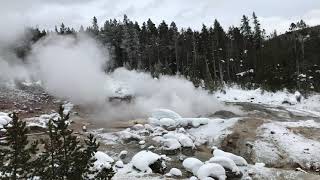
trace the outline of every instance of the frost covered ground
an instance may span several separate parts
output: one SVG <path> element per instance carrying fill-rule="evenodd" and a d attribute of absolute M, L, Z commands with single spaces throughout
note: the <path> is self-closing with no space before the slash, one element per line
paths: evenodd
<path fill-rule="evenodd" d="M 156 109 L 149 113 L 147 118 L 130 121 L 135 123 L 114 122 L 121 124 L 122 129 L 112 129 L 109 123 L 103 123 L 87 118 L 82 111 L 71 103 L 64 102 L 65 113 L 71 112 L 70 126 L 80 137 L 85 137 L 89 133 L 94 133 L 101 142 L 101 147 L 95 157 L 99 160 L 95 164 L 96 168 L 108 167 L 116 169 L 115 179 L 208 179 L 212 178 L 221 179 L 229 178 L 238 179 L 315 179 L 320 179 L 319 171 L 320 167 L 320 95 L 314 94 L 306 98 L 302 97 L 298 102 L 299 93 L 291 93 L 284 91 L 274 93 L 264 92 L 260 89 L 254 90 L 243 90 L 236 88 L 226 88 L 224 93 L 220 91 L 213 94 L 222 102 L 241 107 L 242 113 L 232 112 L 221 109 L 208 115 L 204 114 L 200 117 L 185 117 L 171 110 L 165 109 Z M 45 128 L 46 122 L 51 118 L 57 118 L 56 107 L 61 101 L 55 100 L 43 92 L 28 90 L 2 91 L 0 102 L 11 102 L 10 106 L 2 107 L 0 114 L 0 126 L 10 121 L 7 113 L 17 110 L 24 113 L 23 118 L 29 126 Z M 114 88 L 115 94 L 125 97 L 130 91 L 125 89 Z M 83 126 L 87 126 L 89 132 L 82 132 Z"/>

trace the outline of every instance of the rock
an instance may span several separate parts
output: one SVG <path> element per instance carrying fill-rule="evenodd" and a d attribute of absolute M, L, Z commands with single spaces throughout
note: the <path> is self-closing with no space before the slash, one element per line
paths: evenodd
<path fill-rule="evenodd" d="M 142 124 L 135 124 L 135 125 L 131 127 L 131 129 L 136 131 L 141 130 L 145 128 Z"/>
<path fill-rule="evenodd" d="M 222 111 L 218 111 L 208 117 L 212 117 L 217 116 L 223 118 L 231 118 L 236 116 L 236 114 L 233 114 L 235 113 L 229 111 L 221 110 Z"/>
<path fill-rule="evenodd" d="M 154 173 L 157 173 L 164 174 L 166 168 L 163 164 L 163 161 L 160 159 L 158 159 L 158 160 L 148 166 L 152 169 L 153 174 Z"/>
<path fill-rule="evenodd" d="M 144 145 L 146 143 L 143 139 L 142 141 L 139 141 L 139 145 Z"/>
<path fill-rule="evenodd" d="M 178 177 L 182 176 L 182 174 L 181 170 L 180 170 L 176 168 L 172 168 L 169 172 L 170 175 Z"/>
<path fill-rule="evenodd" d="M 83 126 L 82 127 L 83 132 L 87 132 L 87 128 L 85 125 Z"/>
<path fill-rule="evenodd" d="M 119 155 L 120 160 L 121 159 L 125 159 L 128 153 L 127 151 L 121 151 Z"/>
<path fill-rule="evenodd" d="M 143 150 L 134 155 L 131 161 L 133 167 L 142 172 L 151 173 L 151 172 L 155 173 L 159 173 L 163 174 L 166 168 L 163 158 L 159 155 L 150 151 Z"/>
<path fill-rule="evenodd" d="M 120 160 L 116 162 L 115 165 L 117 168 L 123 168 L 124 166 L 123 162 Z"/>

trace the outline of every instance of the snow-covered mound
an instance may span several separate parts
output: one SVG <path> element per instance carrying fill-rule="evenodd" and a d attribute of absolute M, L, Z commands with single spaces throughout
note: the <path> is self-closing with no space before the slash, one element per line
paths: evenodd
<path fill-rule="evenodd" d="M 0 112 L 0 129 L 2 129 L 4 125 L 6 125 L 11 122 L 12 119 L 10 118 L 8 113 Z"/>
<path fill-rule="evenodd" d="M 232 172 L 236 174 L 240 174 L 240 170 L 239 169 L 233 160 L 227 157 L 218 156 L 214 156 L 216 157 L 212 157 L 209 161 L 208 159 L 207 163 L 213 163 L 218 164 L 222 166 L 227 169 L 231 170 Z"/>
<path fill-rule="evenodd" d="M 213 163 L 209 163 L 201 166 L 198 170 L 196 174 L 197 174 L 197 177 L 201 180 L 209 177 L 216 178 L 219 180 L 225 180 L 226 178 L 226 174 L 225 170 L 221 165 Z"/>
<path fill-rule="evenodd" d="M 94 163 L 94 165 L 95 169 L 100 170 L 104 168 L 110 169 L 112 167 L 112 163 L 114 163 L 114 160 L 109 156 L 105 153 L 100 151 L 97 151 L 94 156 L 94 157 L 96 160 Z"/>
<path fill-rule="evenodd" d="M 178 177 L 182 176 L 182 174 L 181 170 L 176 168 L 171 168 L 173 169 L 170 169 L 169 173 L 166 174 L 166 176 L 173 176 Z"/>
<path fill-rule="evenodd" d="M 176 119 L 178 119 L 182 117 L 177 113 L 168 109 L 156 109 L 152 111 L 151 116 L 151 117 L 159 120 L 163 118 Z"/>
<path fill-rule="evenodd" d="M 149 119 L 150 124 L 161 126 L 167 128 L 185 127 L 189 126 L 197 128 L 199 126 L 208 124 L 209 120 L 208 118 L 183 118 L 177 113 L 173 111 L 166 109 L 154 109 L 152 113 L 150 118 Z"/>
<path fill-rule="evenodd" d="M 233 160 L 235 164 L 241 166 L 245 166 L 249 164 L 247 162 L 243 157 L 239 156 L 238 156 L 228 152 L 225 152 L 221 150 L 214 146 L 211 148 L 213 149 L 213 153 L 214 157 L 223 157 Z"/>
<path fill-rule="evenodd" d="M 183 164 L 182 164 L 184 168 L 188 171 L 194 173 L 192 174 L 196 175 L 199 169 L 203 164 L 204 166 L 204 163 L 198 159 L 191 157 L 190 158 L 186 158 L 183 162 Z"/>
<path fill-rule="evenodd" d="M 152 169 L 149 166 L 153 164 L 157 161 L 161 159 L 161 156 L 157 154 L 150 151 L 144 151 L 146 150 L 142 151 L 141 151 L 133 156 L 131 163 L 133 164 L 133 168 L 134 167 L 142 172 L 151 173 L 152 173 Z"/>

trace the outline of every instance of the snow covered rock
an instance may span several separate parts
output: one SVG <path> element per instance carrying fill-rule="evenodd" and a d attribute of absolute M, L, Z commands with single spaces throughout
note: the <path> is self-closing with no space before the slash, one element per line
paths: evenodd
<path fill-rule="evenodd" d="M 121 151 L 119 154 L 119 158 L 122 159 L 126 158 L 126 157 L 128 153 L 127 151 Z"/>
<path fill-rule="evenodd" d="M 235 164 L 233 160 L 232 160 L 227 157 L 221 157 L 217 156 L 219 157 L 213 157 L 208 161 L 206 162 L 211 163 L 219 164 L 225 168 L 231 170 L 231 171 L 236 173 L 240 173 L 240 171 L 236 164 Z"/>
<path fill-rule="evenodd" d="M 166 174 L 166 176 L 170 176 L 181 177 L 182 175 L 182 174 L 181 170 L 176 168 L 171 168 L 173 169 L 170 169 L 169 173 Z"/>
<path fill-rule="evenodd" d="M 0 112 L 0 129 L 2 129 L 4 125 L 6 125 L 11 122 L 12 119 L 11 119 L 7 113 Z"/>
<path fill-rule="evenodd" d="M 165 128 L 172 128 L 176 127 L 176 121 L 170 118 L 161 118 L 159 121 L 160 126 L 164 127 Z"/>
<path fill-rule="evenodd" d="M 144 125 L 140 124 L 135 124 L 135 125 L 130 128 L 134 130 L 136 130 L 134 131 L 143 130 L 145 128 Z"/>
<path fill-rule="evenodd" d="M 115 165 L 117 168 L 123 168 L 124 166 L 123 161 L 120 160 L 116 162 Z"/>
<path fill-rule="evenodd" d="M 163 145 L 163 149 L 166 150 L 179 150 L 181 147 L 181 145 L 177 139 L 170 138 L 168 139 L 164 139 L 161 141 Z"/>
<path fill-rule="evenodd" d="M 218 164 L 224 167 L 226 171 L 226 174 L 228 178 L 240 178 L 244 175 L 242 173 L 234 162 L 234 161 L 226 157 L 221 157 L 217 156 L 219 157 L 214 157 L 212 158 L 208 161 L 205 163 L 213 163 Z"/>
<path fill-rule="evenodd" d="M 203 165 L 204 165 L 204 163 L 198 159 L 191 157 L 190 158 L 186 158 L 183 162 L 182 164 L 184 168 L 188 171 L 194 173 L 192 174 L 196 175 L 199 168 Z"/>
<path fill-rule="evenodd" d="M 243 157 L 232 154 L 233 153 L 225 152 L 223 151 L 214 146 L 211 148 L 213 149 L 213 153 L 214 157 L 225 157 L 230 159 L 233 160 L 236 165 L 242 166 L 246 166 L 248 164 L 246 160 Z"/>
<path fill-rule="evenodd" d="M 197 180 L 199 179 L 195 176 L 193 176 L 188 179 L 190 180 Z"/>
<path fill-rule="evenodd" d="M 142 137 L 140 135 L 130 132 L 130 130 L 123 130 L 125 131 L 121 131 L 116 133 L 122 141 L 126 142 L 137 141 L 141 141 L 142 139 Z"/>
<path fill-rule="evenodd" d="M 226 179 L 226 175 L 225 170 L 221 165 L 213 163 L 208 163 L 203 165 L 198 169 L 197 174 L 196 174 L 198 178 L 202 180 L 203 179 L 208 178 L 206 177 L 217 178 L 219 180 L 224 180 Z"/>
<path fill-rule="evenodd" d="M 152 118 L 154 118 L 159 120 L 163 118 L 177 119 L 182 117 L 177 113 L 168 109 L 156 109 L 152 111 Z"/>
<path fill-rule="evenodd" d="M 176 120 L 180 126 L 184 127 L 189 126 L 195 127 L 196 128 L 202 125 L 204 125 L 208 124 L 209 120 L 208 118 L 178 118 L 180 119 L 176 119 Z"/>
<path fill-rule="evenodd" d="M 163 138 L 168 139 L 174 139 L 178 140 L 182 147 L 187 148 L 193 148 L 194 146 L 193 140 L 192 140 L 190 136 L 185 133 L 187 132 L 181 133 L 179 133 L 179 131 L 177 132 L 170 132 L 164 135 L 163 134 Z"/>
<path fill-rule="evenodd" d="M 161 156 L 157 154 L 150 151 L 147 151 L 143 150 L 133 156 L 132 161 L 133 167 L 143 172 L 149 173 L 156 172 L 163 172 L 163 171 L 165 168 L 165 166 L 161 159 Z"/>
<path fill-rule="evenodd" d="M 112 167 L 112 163 L 114 163 L 114 160 L 109 156 L 105 153 L 100 151 L 97 151 L 94 156 L 94 157 L 96 160 L 94 163 L 94 165 L 95 169 L 100 170 L 104 168 L 110 169 Z"/>

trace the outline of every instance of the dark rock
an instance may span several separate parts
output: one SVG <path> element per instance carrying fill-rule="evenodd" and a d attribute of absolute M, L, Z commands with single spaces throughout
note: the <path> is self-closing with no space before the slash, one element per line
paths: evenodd
<path fill-rule="evenodd" d="M 221 110 L 222 111 L 218 111 L 214 113 L 215 114 L 208 116 L 211 117 L 218 116 L 224 118 L 231 118 L 236 116 L 236 114 L 233 114 L 235 113 L 229 111 Z"/>
<path fill-rule="evenodd" d="M 166 167 L 163 166 L 163 161 L 162 159 L 158 159 L 158 160 L 149 166 L 152 170 L 154 173 L 158 173 L 163 174 L 165 173 Z"/>
<path fill-rule="evenodd" d="M 244 175 L 243 174 L 240 170 L 240 173 L 236 174 L 238 173 L 233 172 L 229 169 L 225 168 L 226 172 L 227 179 L 242 179 L 240 178 Z"/>
<path fill-rule="evenodd" d="M 284 104 L 292 105 L 292 103 L 286 100 L 285 100 L 281 103 Z"/>
<path fill-rule="evenodd" d="M 269 132 L 272 134 L 275 134 L 275 132 L 273 131 Z"/>

